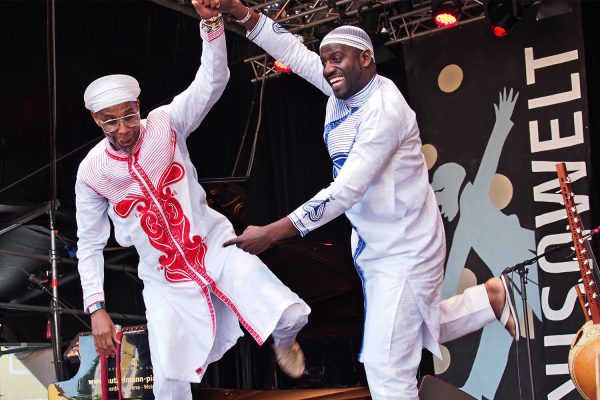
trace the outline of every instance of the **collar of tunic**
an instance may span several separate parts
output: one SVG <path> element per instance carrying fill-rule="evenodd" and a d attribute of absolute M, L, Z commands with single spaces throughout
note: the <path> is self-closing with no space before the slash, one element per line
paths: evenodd
<path fill-rule="evenodd" d="M 348 99 L 339 99 L 333 96 L 330 97 L 330 101 L 327 108 L 326 119 L 325 124 L 326 126 L 334 121 L 339 121 L 343 118 L 348 116 L 352 112 L 357 110 L 366 103 L 372 94 L 380 87 L 381 83 L 380 77 L 376 74 L 366 86 Z"/>
<path fill-rule="evenodd" d="M 348 108 L 360 107 L 367 102 L 369 98 L 380 86 L 380 82 L 379 75 L 375 74 L 375 75 L 371 80 L 365 87 L 355 94 L 349 98 L 344 100 L 338 100 L 344 102 Z"/>

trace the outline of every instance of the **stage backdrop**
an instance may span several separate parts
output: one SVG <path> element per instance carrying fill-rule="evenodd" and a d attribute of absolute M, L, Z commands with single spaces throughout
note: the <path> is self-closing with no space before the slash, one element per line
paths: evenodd
<path fill-rule="evenodd" d="M 495 38 L 486 19 L 409 41 L 403 47 L 407 67 L 408 101 L 417 112 L 432 183 L 445 221 L 448 249 L 444 294 L 448 297 L 545 251 L 549 245 L 570 241 L 555 169 L 555 162 L 565 161 L 572 180 L 579 212 L 589 229 L 588 175 L 590 156 L 583 42 L 579 4 L 573 3 L 573 12 L 537 21 L 535 5 L 526 9 L 522 20 L 503 38 Z M 583 324 L 584 318 L 573 287 L 579 278 L 578 265 L 568 251 L 543 258 L 529 268 L 527 292 L 536 398 L 549 399 L 580 399 L 570 379 L 567 364 L 569 346 L 574 335 Z M 521 296 L 515 297 L 521 321 L 521 336 L 517 347 L 498 322 L 466 337 L 444 345 L 443 360 L 435 360 L 436 372 L 441 378 L 454 384 L 478 398 L 514 399 L 531 397 L 527 347 L 523 328 L 524 316 Z M 513 273 L 512 278 L 519 284 L 519 275 Z"/>

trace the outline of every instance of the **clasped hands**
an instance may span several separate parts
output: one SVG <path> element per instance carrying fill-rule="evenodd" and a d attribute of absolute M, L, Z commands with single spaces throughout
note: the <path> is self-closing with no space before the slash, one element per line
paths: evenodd
<path fill-rule="evenodd" d="M 209 18 L 214 16 L 221 12 L 226 13 L 233 13 L 233 10 L 239 7 L 244 7 L 239 0 L 192 0 L 192 4 L 196 10 L 199 15 L 204 18 Z"/>

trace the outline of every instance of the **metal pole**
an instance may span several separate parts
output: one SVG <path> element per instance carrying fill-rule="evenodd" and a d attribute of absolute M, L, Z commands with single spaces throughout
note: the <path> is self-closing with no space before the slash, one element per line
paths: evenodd
<path fill-rule="evenodd" d="M 63 366 L 61 342 L 62 344 L 60 319 L 58 299 L 58 266 L 59 258 L 56 249 L 56 236 L 55 217 L 58 204 L 57 199 L 57 177 L 56 164 L 57 160 L 56 139 L 57 116 L 56 75 L 56 65 L 55 0 L 48 0 L 47 7 L 47 20 L 48 84 L 50 112 L 50 139 L 51 187 L 51 205 L 49 211 L 49 219 L 51 244 L 50 249 L 52 297 L 50 307 L 52 317 L 51 322 L 51 333 L 56 376 L 59 381 L 65 380 L 65 371 Z"/>
<path fill-rule="evenodd" d="M 58 264 L 59 258 L 56 249 L 56 231 L 54 225 L 54 210 L 50 211 L 51 246 L 50 250 L 51 270 L 51 275 L 52 297 L 50 307 L 52 318 L 52 340 L 55 363 L 55 368 L 57 379 L 60 381 L 65 380 L 62 356 L 61 340 L 61 328 L 58 299 Z"/>
<path fill-rule="evenodd" d="M 525 326 L 525 336 L 527 344 L 527 352 L 531 390 L 531 399 L 535 400 L 535 385 L 533 371 L 533 366 L 531 352 L 531 339 L 529 321 L 529 315 L 527 301 L 526 285 L 528 270 L 526 266 L 535 264 L 534 263 L 538 260 L 558 250 L 566 248 L 572 245 L 569 241 L 558 245 L 550 246 L 548 250 L 530 259 L 526 260 L 511 267 L 506 268 L 502 273 L 502 275 L 506 275 L 512 272 L 519 273 L 523 313 Z M 582 238 L 584 239 L 589 238 L 593 233 L 589 233 Z M 518 335 L 521 333 L 517 332 L 514 334 Z M 519 361 L 517 358 L 517 364 Z"/>
<path fill-rule="evenodd" d="M 521 293 L 524 315 L 525 328 L 527 349 L 528 363 L 529 367 L 529 375 L 531 387 L 531 399 L 535 400 L 535 385 L 533 373 L 533 368 L 531 350 L 531 343 L 529 320 L 529 315 L 527 302 L 526 285 L 527 276 L 528 270 L 525 266 L 516 272 L 519 273 L 520 277 Z M 518 331 L 516 334 L 520 334 Z"/>

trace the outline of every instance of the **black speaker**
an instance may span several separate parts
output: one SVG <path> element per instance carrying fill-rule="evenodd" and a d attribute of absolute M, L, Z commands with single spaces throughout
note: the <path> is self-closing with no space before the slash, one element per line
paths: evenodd
<path fill-rule="evenodd" d="M 425 375 L 422 380 L 419 389 L 419 399 L 422 400 L 476 400 L 475 398 L 455 387 L 431 375 Z"/>

